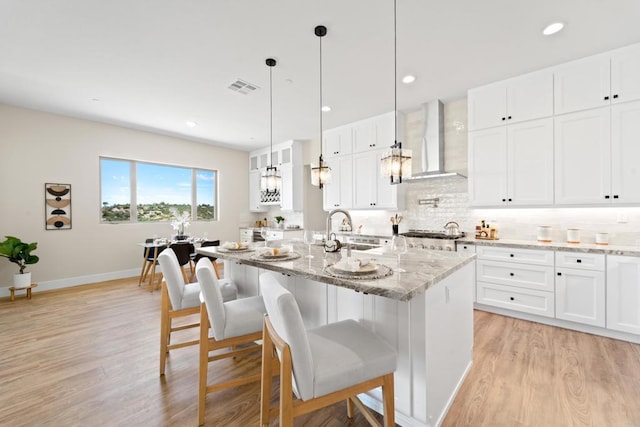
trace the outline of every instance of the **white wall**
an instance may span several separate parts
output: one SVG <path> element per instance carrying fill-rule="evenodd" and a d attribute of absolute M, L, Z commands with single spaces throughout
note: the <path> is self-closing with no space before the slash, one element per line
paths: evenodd
<path fill-rule="evenodd" d="M 34 253 L 40 256 L 40 262 L 28 267 L 39 290 L 138 274 L 142 263 L 142 249 L 135 244 L 152 235 L 169 236 L 173 231 L 168 223 L 134 224 L 99 224 L 100 205 L 99 156 L 105 156 L 219 170 L 219 222 L 193 222 L 187 233 L 198 236 L 207 231 L 209 239 L 237 240 L 239 223 L 248 221 L 248 153 L 175 138 L 0 104 L 0 199 L 2 206 L 0 217 L 0 236 L 14 235 L 28 242 L 38 242 L 38 248 Z M 45 230 L 44 183 L 72 184 L 72 230 Z M 5 260 L 0 260 L 0 286 L 10 286 L 17 266 Z M 9 293 L 0 288 L 0 297 Z"/>

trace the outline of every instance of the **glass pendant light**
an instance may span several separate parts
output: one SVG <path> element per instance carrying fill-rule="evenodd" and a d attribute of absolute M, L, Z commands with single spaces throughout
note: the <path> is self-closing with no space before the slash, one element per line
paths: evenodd
<path fill-rule="evenodd" d="M 324 26 L 316 26 L 314 31 L 316 36 L 318 36 L 320 49 L 319 62 L 320 102 L 319 106 L 320 120 L 320 149 L 319 162 L 317 167 L 311 167 L 311 185 L 318 186 L 321 190 L 325 184 L 331 181 L 331 170 L 324 162 L 322 154 L 323 129 L 322 122 L 323 106 L 322 99 L 322 39 L 327 33 L 327 28 Z"/>
<path fill-rule="evenodd" d="M 390 178 L 391 184 L 397 184 L 401 183 L 403 177 L 407 178 L 411 176 L 412 164 L 411 165 L 412 150 L 402 148 L 402 143 L 398 141 L 398 132 L 397 119 L 398 115 L 397 106 L 397 33 L 396 0 L 394 0 L 394 93 L 394 131 L 395 139 L 394 143 L 381 159 L 381 172 L 383 176 Z"/>
<path fill-rule="evenodd" d="M 261 176 L 261 191 L 268 195 L 278 194 L 280 192 L 281 184 L 281 177 L 279 176 L 277 168 L 273 164 L 273 151 L 272 146 L 273 140 L 272 121 L 273 114 L 272 79 L 272 69 L 276 64 L 276 60 L 272 58 L 266 59 L 266 64 L 269 68 L 270 90 L 270 165 L 266 169 L 264 175 Z"/>

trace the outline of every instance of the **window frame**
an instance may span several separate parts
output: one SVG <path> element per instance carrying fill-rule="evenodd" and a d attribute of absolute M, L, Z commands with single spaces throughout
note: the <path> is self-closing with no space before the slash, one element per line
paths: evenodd
<path fill-rule="evenodd" d="M 191 188 L 190 192 L 191 202 L 190 222 L 212 222 L 219 221 L 220 212 L 219 205 L 219 170 L 159 162 L 137 160 L 108 156 L 99 156 L 99 204 L 98 215 L 100 224 L 126 224 L 163 223 L 171 221 L 171 219 L 156 220 L 148 221 L 139 221 L 137 218 L 137 165 L 140 164 L 181 168 L 190 170 L 191 174 Z M 130 209 L 130 216 L 129 220 L 114 221 L 105 221 L 102 214 L 103 200 L 102 160 L 109 160 L 125 162 L 129 163 Z M 198 199 L 197 177 L 199 171 L 201 171 L 213 173 L 214 182 L 213 189 L 213 206 L 214 210 L 212 219 L 198 219 Z"/>

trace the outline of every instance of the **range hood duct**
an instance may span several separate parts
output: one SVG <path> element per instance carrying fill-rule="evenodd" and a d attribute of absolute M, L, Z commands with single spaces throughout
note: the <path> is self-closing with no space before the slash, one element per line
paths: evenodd
<path fill-rule="evenodd" d="M 415 181 L 435 178 L 452 177 L 464 177 L 463 175 L 453 172 L 446 172 L 444 166 L 444 108 L 441 100 L 433 100 L 422 105 L 422 110 L 424 127 L 418 146 L 415 143 L 411 145 L 413 151 L 412 170 L 412 176 L 405 179 L 408 181 Z"/>

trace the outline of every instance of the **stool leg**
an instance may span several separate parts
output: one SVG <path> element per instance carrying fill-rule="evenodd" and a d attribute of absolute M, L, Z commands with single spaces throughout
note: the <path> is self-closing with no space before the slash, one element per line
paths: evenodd
<path fill-rule="evenodd" d="M 16 289 L 12 288 L 10 290 L 11 295 L 10 296 L 10 301 L 15 301 L 15 290 Z"/>

